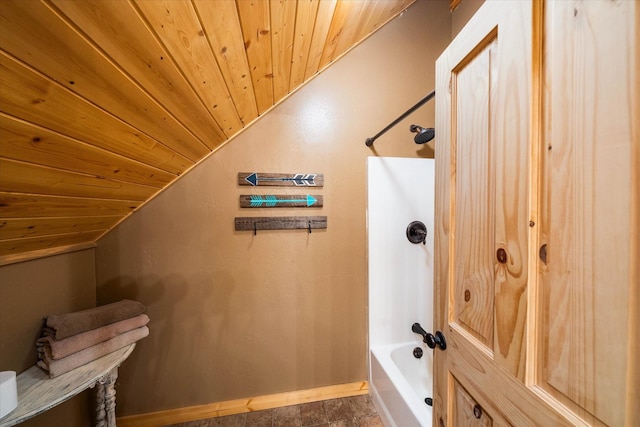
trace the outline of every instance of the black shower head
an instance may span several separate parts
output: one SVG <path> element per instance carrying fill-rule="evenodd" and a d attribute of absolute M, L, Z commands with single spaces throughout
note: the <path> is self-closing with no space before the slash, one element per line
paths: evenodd
<path fill-rule="evenodd" d="M 435 134 L 435 128 L 424 128 L 418 125 L 412 124 L 410 127 L 410 132 L 417 133 L 413 140 L 417 144 L 424 144 L 430 141 L 434 138 Z"/>

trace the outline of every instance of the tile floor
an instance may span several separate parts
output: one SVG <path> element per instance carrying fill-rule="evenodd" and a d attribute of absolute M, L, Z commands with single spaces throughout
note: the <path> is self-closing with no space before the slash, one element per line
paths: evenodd
<path fill-rule="evenodd" d="M 259 411 L 202 420 L 171 425 L 166 427 L 308 427 L 384 427 L 372 403 L 369 394 L 351 397 L 334 399 Z"/>

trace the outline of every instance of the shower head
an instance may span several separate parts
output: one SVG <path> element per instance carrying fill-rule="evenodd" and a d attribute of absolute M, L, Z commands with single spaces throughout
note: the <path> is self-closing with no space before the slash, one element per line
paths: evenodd
<path fill-rule="evenodd" d="M 414 138 L 414 142 L 417 144 L 424 144 L 430 141 L 434 138 L 435 134 L 435 128 L 424 128 L 418 125 L 413 124 L 409 126 L 412 133 L 416 133 L 416 136 Z"/>

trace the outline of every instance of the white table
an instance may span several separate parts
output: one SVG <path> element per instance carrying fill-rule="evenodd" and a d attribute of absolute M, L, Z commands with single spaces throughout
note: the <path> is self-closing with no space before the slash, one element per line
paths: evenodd
<path fill-rule="evenodd" d="M 117 378 L 117 369 L 136 347 L 134 343 L 94 361 L 54 378 L 50 378 L 46 372 L 35 365 L 17 376 L 17 388 L 18 406 L 10 413 L 0 420 L 0 427 L 6 427 L 13 426 L 48 410 L 87 389 L 97 385 L 96 420 L 96 427 L 115 427 L 115 382 Z"/>

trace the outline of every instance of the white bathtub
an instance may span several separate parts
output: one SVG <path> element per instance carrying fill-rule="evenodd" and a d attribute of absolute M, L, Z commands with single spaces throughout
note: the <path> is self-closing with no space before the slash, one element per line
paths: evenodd
<path fill-rule="evenodd" d="M 412 341 L 398 344 L 376 346 L 371 348 L 370 360 L 371 368 L 369 385 L 374 404 L 385 425 L 389 427 L 427 427 L 432 425 L 432 409 L 423 401 L 427 397 L 432 397 L 432 385 L 433 351 L 423 344 Z M 423 351 L 423 357 L 417 360 L 413 355 L 414 347 L 421 347 Z"/>

